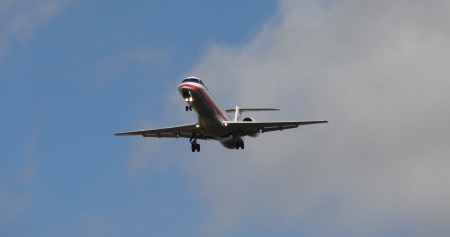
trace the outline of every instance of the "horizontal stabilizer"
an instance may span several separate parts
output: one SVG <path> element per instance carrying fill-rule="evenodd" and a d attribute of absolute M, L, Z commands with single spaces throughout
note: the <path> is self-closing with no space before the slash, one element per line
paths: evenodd
<path fill-rule="evenodd" d="M 237 109 L 241 112 L 248 111 L 256 111 L 254 112 L 259 111 L 278 111 L 281 109 L 275 108 L 239 108 Z M 227 109 L 226 111 L 227 113 L 231 113 L 236 111 L 236 108 L 232 108 L 234 109 Z"/>

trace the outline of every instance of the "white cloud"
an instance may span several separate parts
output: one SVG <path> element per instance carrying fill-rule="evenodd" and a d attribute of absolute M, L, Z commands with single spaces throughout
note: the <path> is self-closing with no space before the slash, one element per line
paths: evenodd
<path fill-rule="evenodd" d="M 55 15 L 63 10 L 69 1 L 63 0 L 0 0 L 0 59 L 4 57 L 10 49 L 11 45 L 16 42 L 24 43 L 32 37 L 40 27 L 52 19 Z"/>
<path fill-rule="evenodd" d="M 0 224 L 2 225 L 15 218 L 24 212 L 29 205 L 33 198 L 32 194 L 16 194 L 10 191 L 6 185 L 0 185 Z"/>
<path fill-rule="evenodd" d="M 224 149 L 215 153 L 202 150 L 208 159 L 198 158 L 198 163 L 185 164 L 192 180 L 208 198 L 214 210 L 211 219 L 206 222 L 207 230 L 215 234 L 228 232 L 256 222 L 273 229 L 293 229 L 302 227 L 302 232 L 312 236 L 332 235 L 376 236 L 404 231 L 409 235 L 424 235 L 443 236 L 450 231 L 447 223 L 450 218 L 450 149 L 448 145 L 450 130 L 450 111 L 448 107 L 450 83 L 450 1 L 343 1 L 327 7 L 316 1 L 279 1 L 280 11 L 251 43 L 242 47 L 213 45 L 194 69 L 187 74 L 201 77 L 226 106 L 237 104 L 248 106 L 278 106 L 284 111 L 279 115 L 266 115 L 267 118 L 308 120 L 313 119 L 328 119 L 331 124 L 302 127 L 297 130 L 265 134 L 256 139 L 247 139 L 245 151 L 229 151 Z"/>
<path fill-rule="evenodd" d="M 22 167 L 18 170 L 13 170 L 11 174 L 6 177 L 0 184 L 0 225 L 2 225 L 25 215 L 26 213 L 32 205 L 36 198 L 35 186 L 34 183 L 39 176 L 36 171 L 36 150 L 39 143 L 39 136 L 51 121 L 45 121 L 38 126 L 27 138 L 26 144 L 24 148 L 23 162 Z M 21 157 L 9 157 L 6 159 L 21 159 Z"/>

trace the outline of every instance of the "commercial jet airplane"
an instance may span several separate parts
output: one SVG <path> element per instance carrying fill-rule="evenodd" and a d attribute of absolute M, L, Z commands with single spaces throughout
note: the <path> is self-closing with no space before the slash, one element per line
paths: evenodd
<path fill-rule="evenodd" d="M 225 147 L 231 149 L 244 149 L 244 144 L 243 139 L 245 136 L 256 137 L 261 133 L 276 131 L 281 131 L 287 129 L 296 128 L 301 125 L 327 123 L 329 122 L 324 120 L 318 121 L 274 121 L 262 122 L 256 121 L 251 117 L 247 117 L 240 121 L 241 112 L 254 111 L 269 111 L 280 110 L 276 108 L 241 108 L 236 105 L 236 108 L 224 110 L 199 78 L 193 77 L 188 77 L 178 86 L 178 90 L 181 95 L 188 104 L 185 108 L 187 112 L 194 109 L 198 116 L 198 122 L 185 125 L 146 130 L 116 133 L 115 136 L 140 135 L 144 137 L 156 137 L 189 138 L 192 152 L 200 152 L 200 145 L 197 140 L 217 140 Z M 234 113 L 234 120 L 226 113 Z"/>

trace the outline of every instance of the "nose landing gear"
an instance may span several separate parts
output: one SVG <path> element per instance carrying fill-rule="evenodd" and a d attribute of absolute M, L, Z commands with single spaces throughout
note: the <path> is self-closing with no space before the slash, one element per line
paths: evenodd
<path fill-rule="evenodd" d="M 186 111 L 192 111 L 192 106 L 187 106 L 185 107 Z"/>

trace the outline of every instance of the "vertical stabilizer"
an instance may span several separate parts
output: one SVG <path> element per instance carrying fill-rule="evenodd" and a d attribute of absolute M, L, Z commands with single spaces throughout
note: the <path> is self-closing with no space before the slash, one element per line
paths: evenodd
<path fill-rule="evenodd" d="M 240 108 L 237 106 L 236 105 L 235 112 L 235 116 L 234 121 L 239 121 L 240 115 Z"/>

